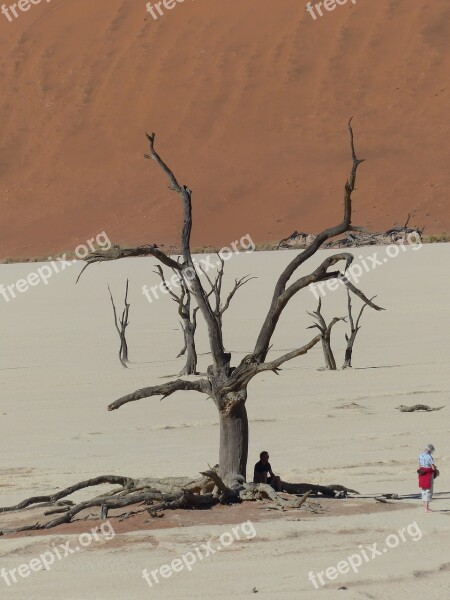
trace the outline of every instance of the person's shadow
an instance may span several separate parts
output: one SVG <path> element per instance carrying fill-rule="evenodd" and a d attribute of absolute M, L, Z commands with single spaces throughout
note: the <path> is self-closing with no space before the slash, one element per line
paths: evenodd
<path fill-rule="evenodd" d="M 450 491 L 448 492 L 433 492 L 433 501 L 450 500 Z M 398 500 L 407 499 L 420 499 L 422 494 L 418 493 L 408 494 L 399 495 Z M 450 508 L 448 509 L 433 509 L 432 512 L 450 513 Z"/>

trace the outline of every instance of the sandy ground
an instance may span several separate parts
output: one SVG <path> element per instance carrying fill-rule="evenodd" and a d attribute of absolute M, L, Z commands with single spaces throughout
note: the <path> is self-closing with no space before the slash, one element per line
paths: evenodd
<path fill-rule="evenodd" d="M 368 161 L 361 170 L 361 200 L 355 208 L 355 223 L 385 229 L 413 214 L 412 224 L 426 227 L 426 233 L 450 231 L 448 160 L 445 151 L 449 137 L 449 0 L 364 0 L 339 6 L 315 22 L 305 10 L 306 0 L 233 0 L 185 0 L 155 22 L 145 9 L 146 0 L 54 0 L 34 5 L 11 24 L 0 12 L 0 120 L 3 129 L 0 150 L 0 256 L 40 256 L 71 249 L 105 229 L 116 243 L 175 243 L 178 239 L 180 212 L 173 213 L 174 199 L 160 173 L 142 158 L 148 149 L 144 131 L 155 130 L 158 147 L 184 183 L 195 192 L 196 211 L 193 245 L 224 245 L 233 240 L 236 215 L 246 231 L 252 229 L 257 243 L 278 241 L 296 230 L 317 232 L 336 219 L 349 163 L 346 123 L 353 114 L 358 151 Z"/>
<path fill-rule="evenodd" d="M 335 372 L 317 371 L 323 362 L 320 347 L 287 365 L 280 377 L 265 374 L 251 384 L 247 405 L 250 419 L 250 468 L 262 449 L 269 449 L 273 467 L 285 480 L 345 484 L 366 496 L 393 491 L 405 497 L 393 505 L 380 505 L 370 498 L 322 503 L 325 512 L 314 516 L 304 510 L 277 515 L 254 506 L 168 516 L 163 519 L 116 523 L 117 535 L 55 563 L 49 571 L 39 571 L 9 586 L 0 578 L 1 600 L 111 600 L 156 598 L 245 598 L 256 588 L 261 598 L 371 598 L 391 600 L 423 596 L 440 600 L 449 580 L 450 495 L 448 433 L 449 279 L 443 276 L 450 257 L 448 245 L 433 245 L 401 253 L 362 277 L 359 285 L 388 309 L 382 313 L 367 310 L 355 349 L 354 369 Z M 142 284 L 157 284 L 150 259 L 135 259 L 91 267 L 76 287 L 73 283 L 81 267 L 80 262 L 7 303 L 2 297 L 0 363 L 2 397 L 0 449 L 0 506 L 13 504 L 28 496 L 59 489 L 86 478 L 107 473 L 135 476 L 195 475 L 218 456 L 218 419 L 213 403 L 192 392 L 164 400 L 142 400 L 109 414 L 106 404 L 127 392 L 157 382 L 181 369 L 183 359 L 175 359 L 181 340 L 173 303 L 165 295 L 150 304 L 141 293 Z M 227 263 L 227 282 L 247 272 L 259 277 L 245 287 L 225 318 L 225 343 L 237 359 L 250 351 L 269 300 L 275 277 L 294 252 L 236 254 Z M 142 569 L 155 569 L 210 540 L 215 548 L 220 534 L 250 518 L 257 534 L 251 539 L 241 539 L 186 571 L 176 573 L 150 589 L 142 577 Z M 89 532 L 95 521 L 50 535 L 0 539 L 0 566 L 8 571 L 68 540 L 75 546 L 80 531 Z M 375 543 L 382 549 L 388 536 L 415 523 L 422 535 L 415 542 L 410 535 L 396 547 L 316 590 L 308 579 L 309 571 L 320 572 Z M 314 296 L 307 289 L 289 305 L 274 339 L 273 355 L 304 343 L 310 337 L 308 311 L 316 307 Z M 131 368 L 122 370 L 116 355 L 117 344 L 106 285 L 121 297 L 127 275 L 130 279 L 131 321 L 129 332 Z M 433 442 L 442 476 L 436 483 L 435 513 L 426 516 L 421 512 L 415 473 L 417 453 L 426 443 Z M 341 288 L 324 297 L 324 312 L 328 317 L 345 314 L 345 294 Z M 10 284 L 40 265 L 21 264 L 0 266 L 1 282 Z M 442 411 L 426 414 L 403 414 L 394 409 L 399 404 L 445 405 Z M 342 362 L 345 325 L 337 325 L 333 339 L 338 362 Z M 199 325 L 200 368 L 206 368 L 208 360 L 205 330 Z M 386 258 L 386 248 L 359 249 L 357 255 Z M 313 261 L 316 265 L 328 252 L 320 252 Z"/>

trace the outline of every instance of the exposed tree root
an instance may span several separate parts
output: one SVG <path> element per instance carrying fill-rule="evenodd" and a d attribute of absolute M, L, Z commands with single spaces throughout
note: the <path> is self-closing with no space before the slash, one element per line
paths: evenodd
<path fill-rule="evenodd" d="M 104 483 L 119 484 L 126 488 L 132 485 L 133 479 L 125 477 L 109 475 L 101 476 L 81 482 L 57 492 L 53 495 L 32 497 L 25 500 L 14 506 L 8 507 L 0 507 L 0 513 L 20 510 L 33 504 L 48 503 L 55 503 L 62 498 L 69 496 L 75 492 L 88 487 L 99 485 Z"/>
<path fill-rule="evenodd" d="M 31 497 L 13 506 L 0 508 L 0 513 L 19 511 L 32 508 L 50 507 L 43 516 L 58 516 L 47 521 L 1 530 L 0 535 L 35 530 L 47 530 L 63 524 L 70 523 L 79 513 L 95 507 L 99 509 L 100 520 L 108 518 L 109 511 L 133 505 L 143 505 L 152 517 L 158 517 L 163 510 L 204 508 L 219 503 L 226 504 L 245 501 L 269 500 L 275 507 L 283 510 L 300 508 L 310 495 L 338 498 L 346 497 L 347 492 L 358 493 L 341 486 L 319 486 L 305 483 L 297 484 L 283 483 L 283 493 L 276 492 L 270 485 L 246 483 L 242 476 L 236 475 L 224 480 L 218 474 L 218 465 L 201 473 L 202 477 L 193 481 L 189 478 L 139 479 L 110 475 L 106 475 L 83 481 L 51 495 Z M 74 504 L 70 501 L 62 499 L 80 490 L 106 483 L 106 484 L 119 484 L 120 487 L 91 499 Z M 121 516 L 121 521 L 137 512 L 130 511 Z M 81 519 L 90 518 L 86 516 Z"/>

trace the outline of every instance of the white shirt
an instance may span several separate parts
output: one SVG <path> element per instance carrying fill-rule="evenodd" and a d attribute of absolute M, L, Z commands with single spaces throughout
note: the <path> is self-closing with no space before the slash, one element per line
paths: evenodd
<path fill-rule="evenodd" d="M 420 454 L 419 459 L 419 466 L 425 468 L 430 468 L 434 465 L 433 458 L 430 453 L 426 452 L 424 452 Z"/>

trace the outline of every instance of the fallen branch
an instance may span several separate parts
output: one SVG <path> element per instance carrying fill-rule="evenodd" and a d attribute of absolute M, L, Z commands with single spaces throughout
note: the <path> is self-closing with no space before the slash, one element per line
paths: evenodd
<path fill-rule="evenodd" d="M 306 483 L 292 483 L 282 482 L 282 487 L 283 491 L 292 494 L 303 494 L 309 491 L 314 495 L 334 498 L 338 497 L 339 498 L 345 497 L 348 493 L 359 494 L 359 492 L 340 485 L 327 485 L 329 486 L 314 485 Z"/>
<path fill-rule="evenodd" d="M 401 405 L 395 408 L 401 411 L 399 412 L 407 412 L 424 411 L 428 412 L 441 410 L 441 409 L 445 408 L 445 406 L 435 407 L 431 407 L 427 405 L 419 404 L 414 405 L 409 407 L 404 405 Z"/>

